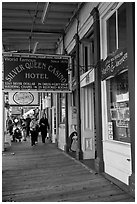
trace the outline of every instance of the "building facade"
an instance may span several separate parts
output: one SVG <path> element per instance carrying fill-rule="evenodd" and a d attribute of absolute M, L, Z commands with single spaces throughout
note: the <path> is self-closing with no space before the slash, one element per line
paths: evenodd
<path fill-rule="evenodd" d="M 73 19 L 67 27 L 65 36 L 60 41 L 57 54 L 66 54 L 71 55 L 72 61 L 70 67 L 72 71 L 72 93 L 62 94 L 55 95 L 56 107 L 56 118 L 57 136 L 56 138 L 59 148 L 68 152 L 68 138 L 77 126 L 78 138 L 78 149 L 79 159 L 94 159 L 96 170 L 117 181 L 125 187 L 130 187 L 131 193 L 134 193 L 135 156 L 135 119 L 134 115 L 135 105 L 134 54 L 134 30 L 135 26 L 134 21 L 134 3 L 114 2 L 88 2 L 82 4 L 75 14 Z"/>

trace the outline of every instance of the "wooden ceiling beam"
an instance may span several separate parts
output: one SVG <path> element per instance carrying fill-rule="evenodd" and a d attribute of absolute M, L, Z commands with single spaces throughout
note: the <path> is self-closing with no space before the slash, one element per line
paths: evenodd
<path fill-rule="evenodd" d="M 53 34 L 53 35 L 60 34 L 64 34 L 64 31 L 62 30 L 53 30 L 55 29 L 51 30 L 44 30 L 46 31 L 36 30 L 34 28 L 33 33 L 34 34 L 48 34 L 46 35 Z M 1 32 L 17 32 L 18 33 L 23 32 L 30 33 L 30 29 L 11 29 L 7 28 L 6 30 L 5 28 L 1 30 L 3 31 Z"/>
<path fill-rule="evenodd" d="M 19 24 L 24 26 L 24 24 L 31 24 L 32 22 L 32 18 L 16 17 L 5 17 L 7 18 L 3 18 L 3 22 L 1 23 L 6 24 L 10 24 L 12 23 L 13 27 L 15 23 L 15 25 Z M 55 18 L 48 18 L 47 23 L 45 20 L 44 24 L 55 25 L 53 24 L 63 25 L 67 23 L 68 21 L 68 19 L 64 18 L 63 19 L 63 14 L 61 19 Z M 41 25 L 40 20 L 40 18 L 36 18 L 35 22 L 36 26 L 39 24 Z"/>

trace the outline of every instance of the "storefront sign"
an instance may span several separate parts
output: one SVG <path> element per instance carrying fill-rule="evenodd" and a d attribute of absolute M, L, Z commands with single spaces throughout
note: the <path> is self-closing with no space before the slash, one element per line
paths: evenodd
<path fill-rule="evenodd" d="M 14 105 L 25 106 L 31 105 L 35 106 L 34 105 L 38 106 L 39 104 L 39 93 L 35 92 L 9 92 L 9 103 L 10 105 Z"/>
<path fill-rule="evenodd" d="M 37 56 L 24 57 L 23 55 L 20 56 L 15 54 L 14 56 L 8 56 L 4 55 L 4 89 L 7 90 L 24 90 L 51 91 L 70 91 L 69 86 L 70 82 L 68 80 L 68 70 L 70 58 L 69 56 L 60 56 L 56 55 L 52 56 L 45 56 L 41 57 Z"/>
<path fill-rule="evenodd" d="M 102 80 L 112 77 L 119 73 L 123 70 L 127 70 L 128 66 L 127 68 L 127 53 L 126 49 L 119 49 L 113 54 L 108 56 L 102 63 L 101 76 Z"/>

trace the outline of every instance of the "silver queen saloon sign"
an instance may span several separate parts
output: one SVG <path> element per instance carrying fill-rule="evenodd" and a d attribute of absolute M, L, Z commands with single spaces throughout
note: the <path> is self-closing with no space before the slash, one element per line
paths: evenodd
<path fill-rule="evenodd" d="M 34 100 L 34 98 L 33 94 L 32 94 L 29 92 L 16 92 L 13 96 L 13 100 L 16 104 L 21 105 L 27 105 L 31 104 Z"/>

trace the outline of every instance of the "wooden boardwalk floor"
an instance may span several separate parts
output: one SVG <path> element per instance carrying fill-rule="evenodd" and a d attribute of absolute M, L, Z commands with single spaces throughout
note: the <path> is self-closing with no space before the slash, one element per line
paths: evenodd
<path fill-rule="evenodd" d="M 7 151 L 3 152 L 2 161 L 2 201 L 5 202 L 72 202 L 134 202 L 134 198 L 103 177 L 103 176 L 98 174 L 94 171 L 85 168 L 83 164 L 67 155 L 67 154 L 60 150 L 53 144 L 48 143 L 44 144 L 39 143 L 37 146 L 30 146 L 30 142 L 12 143 L 12 147 Z"/>

